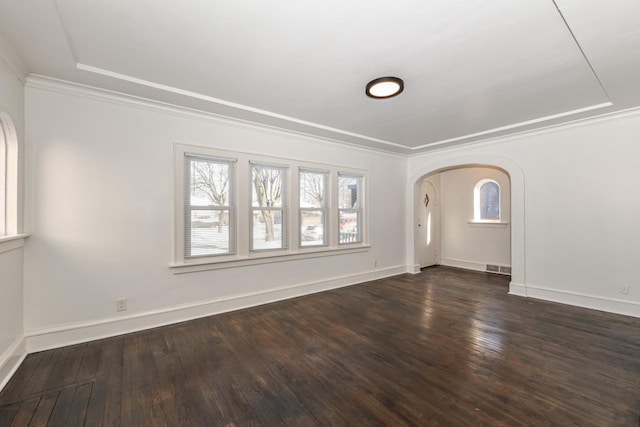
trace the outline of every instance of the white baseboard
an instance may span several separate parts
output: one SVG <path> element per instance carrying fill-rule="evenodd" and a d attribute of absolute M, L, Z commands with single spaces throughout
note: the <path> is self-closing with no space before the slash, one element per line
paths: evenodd
<path fill-rule="evenodd" d="M 517 283 L 512 281 L 509 285 L 509 294 L 518 296 L 527 297 L 527 286 L 523 284 Z"/>
<path fill-rule="evenodd" d="M 27 351 L 33 352 L 56 348 L 138 331 L 213 315 L 283 300 L 305 295 L 402 274 L 407 272 L 407 266 L 402 265 L 319 281 L 272 289 L 251 293 L 236 295 L 165 308 L 131 315 L 123 317 L 111 318 L 26 331 Z"/>
<path fill-rule="evenodd" d="M 454 259 L 449 259 L 443 258 L 440 263 L 441 265 L 460 268 L 476 271 L 485 272 L 486 270 L 486 264 L 476 262 Z"/>
<path fill-rule="evenodd" d="M 575 306 L 635 317 L 640 317 L 640 303 L 636 302 L 587 294 L 541 287 L 538 286 L 526 285 L 526 292 L 528 297 L 560 303 Z"/>
<path fill-rule="evenodd" d="M 27 355 L 25 337 L 19 336 L 0 357 L 0 390 L 1 392 L 10 379 L 17 370 Z"/>
<path fill-rule="evenodd" d="M 406 269 L 406 273 L 412 274 L 416 274 L 420 273 L 421 269 L 420 264 L 415 264 L 413 265 L 408 265 Z"/>

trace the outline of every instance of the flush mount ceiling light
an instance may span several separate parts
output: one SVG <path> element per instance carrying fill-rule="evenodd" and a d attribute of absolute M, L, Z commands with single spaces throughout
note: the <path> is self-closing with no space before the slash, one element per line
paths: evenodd
<path fill-rule="evenodd" d="M 366 86 L 366 95 L 373 98 L 389 98 L 400 94 L 404 88 L 404 83 L 402 79 L 395 77 L 382 77 L 370 81 Z"/>

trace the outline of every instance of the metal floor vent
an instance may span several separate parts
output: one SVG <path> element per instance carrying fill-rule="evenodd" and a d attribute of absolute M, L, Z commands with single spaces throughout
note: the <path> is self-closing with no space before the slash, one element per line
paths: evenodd
<path fill-rule="evenodd" d="M 486 267 L 486 272 L 509 275 L 511 274 L 511 267 L 487 264 Z"/>

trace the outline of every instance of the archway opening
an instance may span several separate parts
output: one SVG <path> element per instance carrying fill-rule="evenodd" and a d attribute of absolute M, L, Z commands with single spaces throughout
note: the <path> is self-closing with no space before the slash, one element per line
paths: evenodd
<path fill-rule="evenodd" d="M 416 162 L 412 167 L 411 177 L 413 196 L 410 209 L 413 215 L 409 239 L 409 258 L 413 263 L 413 267 L 408 270 L 417 274 L 424 263 L 421 245 L 427 233 L 422 229 L 428 218 L 424 216 L 425 182 L 433 181 L 438 174 L 461 175 L 470 175 L 463 179 L 459 176 L 455 179 L 466 181 L 467 188 L 466 192 L 447 193 L 448 185 L 436 184 L 436 200 L 439 210 L 436 216 L 432 212 L 431 220 L 443 218 L 442 205 L 447 204 L 447 200 L 463 204 L 467 208 L 460 208 L 457 227 L 464 227 L 477 239 L 485 234 L 484 247 L 492 240 L 486 241 L 486 235 L 501 234 L 502 241 L 507 241 L 505 245 L 496 244 L 494 248 L 502 254 L 495 254 L 490 258 L 474 259 L 472 255 L 456 258 L 443 246 L 452 242 L 460 248 L 460 239 L 449 241 L 451 231 L 444 228 L 444 223 L 432 225 L 431 235 L 437 235 L 441 243 L 438 253 L 437 264 L 449 265 L 476 270 L 487 271 L 487 265 L 499 273 L 511 275 L 509 293 L 526 296 L 524 236 L 524 176 L 519 166 L 510 160 L 498 156 L 482 155 L 441 158 L 431 161 Z M 502 197 L 508 196 L 508 205 L 501 203 L 500 208 L 488 207 L 484 210 L 493 216 L 485 222 L 475 221 L 474 206 L 474 191 L 478 183 L 482 184 L 495 181 Z M 478 250 L 481 245 L 474 245 L 470 251 Z M 486 171 L 495 171 L 495 175 L 486 175 Z M 455 198 L 464 198 L 463 203 Z M 496 193 L 490 197 L 496 200 Z M 495 191 L 496 187 L 490 187 L 491 191 Z"/>

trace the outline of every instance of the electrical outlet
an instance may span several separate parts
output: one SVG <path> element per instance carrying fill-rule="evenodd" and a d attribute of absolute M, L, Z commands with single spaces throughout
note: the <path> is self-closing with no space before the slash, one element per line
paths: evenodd
<path fill-rule="evenodd" d="M 120 312 L 121 311 L 126 311 L 127 309 L 127 299 L 125 298 L 118 298 L 116 301 L 116 311 Z"/>
<path fill-rule="evenodd" d="M 620 293 L 624 295 L 628 295 L 630 291 L 630 285 L 625 285 L 620 289 Z"/>

